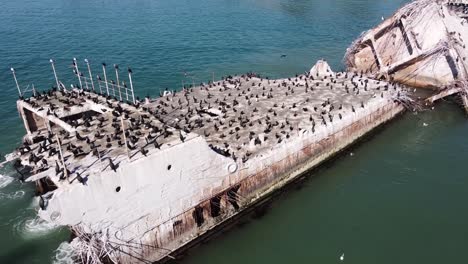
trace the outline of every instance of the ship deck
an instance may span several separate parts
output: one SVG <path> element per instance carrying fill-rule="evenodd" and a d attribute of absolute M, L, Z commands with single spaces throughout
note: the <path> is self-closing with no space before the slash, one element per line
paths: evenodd
<path fill-rule="evenodd" d="M 239 163 L 244 163 L 254 156 L 261 155 L 263 151 L 288 140 L 307 130 L 313 133 L 323 127 L 332 126 L 338 120 L 351 118 L 354 112 L 380 98 L 396 100 L 406 91 L 398 85 L 371 79 L 359 73 L 330 73 L 325 75 L 315 76 L 298 75 L 292 78 L 271 80 L 247 74 L 241 76 L 227 77 L 222 80 L 177 91 L 166 91 L 162 97 L 143 100 L 135 104 L 120 102 L 114 98 L 83 90 L 56 91 L 52 90 L 18 102 L 18 107 L 23 115 L 27 129 L 30 133 L 26 142 L 17 150 L 23 164 L 31 167 L 34 175 L 33 180 L 48 176 L 56 183 L 66 183 L 65 178 L 82 181 L 89 173 L 115 169 L 120 162 L 129 162 L 152 154 L 198 136 L 203 137 L 214 151 Z"/>

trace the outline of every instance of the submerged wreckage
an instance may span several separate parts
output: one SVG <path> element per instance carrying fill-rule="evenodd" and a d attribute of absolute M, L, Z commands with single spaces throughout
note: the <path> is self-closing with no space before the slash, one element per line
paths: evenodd
<path fill-rule="evenodd" d="M 86 263 L 143 263 L 163 261 L 173 257 L 230 220 L 251 208 L 285 185 L 297 179 L 301 174 L 337 153 L 373 129 L 401 113 L 409 101 L 408 92 L 400 85 L 370 78 L 360 73 L 332 72 L 325 61 L 321 61 L 308 73 L 285 79 L 272 80 L 251 74 L 226 77 L 219 81 L 205 83 L 178 91 L 166 91 L 158 98 L 135 99 L 129 69 L 130 88 L 120 82 L 107 81 L 104 64 L 104 77 L 93 80 L 88 63 L 89 76 L 80 72 L 74 60 L 75 71 L 80 84 L 68 90 L 56 77 L 56 87 L 42 93 L 33 91 L 33 96 L 26 98 L 18 85 L 21 97 L 17 106 L 27 132 L 23 143 L 11 157 L 16 159 L 16 165 L 20 171 L 28 170 L 26 181 L 35 182 L 40 196 L 40 208 L 38 214 L 45 220 L 70 227 L 74 235 L 71 245 L 76 251 L 78 261 Z"/>
<path fill-rule="evenodd" d="M 363 33 L 348 49 L 344 59 L 349 71 L 362 71 L 370 73 L 376 78 L 383 78 L 401 83 L 412 87 L 429 88 L 436 90 L 437 94 L 427 99 L 431 103 L 445 96 L 459 93 L 468 112 L 468 0 L 418 0 L 410 3 L 400 9 L 391 17 L 375 28 Z"/>

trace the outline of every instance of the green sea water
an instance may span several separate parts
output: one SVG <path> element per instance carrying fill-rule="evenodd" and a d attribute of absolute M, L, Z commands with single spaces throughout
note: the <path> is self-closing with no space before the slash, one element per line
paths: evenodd
<path fill-rule="evenodd" d="M 0 99 L 0 153 L 5 154 L 17 147 L 25 133 L 15 107 L 17 93 L 9 68 L 16 67 L 19 82 L 23 87 L 33 84 L 39 89 L 49 88 L 54 82 L 48 59 L 55 58 L 59 78 L 68 85 L 78 81 L 72 77 L 71 60 L 75 56 L 84 68 L 83 58 L 90 59 L 95 74 L 100 74 L 99 65 L 103 60 L 109 65 L 117 63 L 122 67 L 133 66 L 136 94 L 156 96 L 163 88 L 178 89 L 184 84 L 204 81 L 224 75 L 253 71 L 272 77 L 286 77 L 309 70 L 316 60 L 326 58 L 335 70 L 343 70 L 342 59 L 346 48 L 363 31 L 380 23 L 382 17 L 389 17 L 405 0 L 176 0 L 139 0 L 135 1 L 113 0 L 26 0 L 10 1 L 0 0 L 0 81 L 2 95 Z M 340 263 L 339 257 L 343 254 L 345 263 L 466 263 L 464 253 L 468 245 L 468 213 L 466 203 L 468 199 L 468 175 L 464 166 L 468 156 L 468 121 L 458 106 L 450 102 L 442 102 L 432 111 L 406 114 L 394 121 L 363 143 L 348 151 L 339 159 L 312 173 L 309 178 L 292 191 L 283 194 L 274 201 L 265 215 L 257 219 L 244 219 L 242 224 L 190 252 L 180 263 Z M 11 167 L 6 166 L 0 172 L 0 263 L 48 263 L 66 260 L 63 242 L 69 238 L 68 229 L 53 227 L 37 219 L 33 185 L 20 183 Z"/>

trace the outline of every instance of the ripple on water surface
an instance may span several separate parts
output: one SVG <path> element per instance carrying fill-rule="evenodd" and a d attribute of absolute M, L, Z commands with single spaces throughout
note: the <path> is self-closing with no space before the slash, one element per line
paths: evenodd
<path fill-rule="evenodd" d="M 6 193 L 0 192 L 0 200 L 17 200 L 23 198 L 25 194 L 25 191 L 21 190 L 19 190 L 12 193 Z"/>
<path fill-rule="evenodd" d="M 26 240 L 38 238 L 49 234 L 53 231 L 60 227 L 53 223 L 46 221 L 42 219 L 38 216 L 32 217 L 15 219 L 17 220 L 14 224 L 14 229 L 17 235 L 21 236 L 22 238 Z"/>
<path fill-rule="evenodd" d="M 4 188 L 5 187 L 11 183 L 14 179 L 14 178 L 0 174 L 0 189 Z"/>

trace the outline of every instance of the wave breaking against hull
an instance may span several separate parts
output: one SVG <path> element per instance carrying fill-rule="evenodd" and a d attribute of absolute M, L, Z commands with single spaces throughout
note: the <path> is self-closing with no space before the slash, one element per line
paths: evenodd
<path fill-rule="evenodd" d="M 13 183 L 14 178 L 12 177 L 7 176 L 3 175 L 0 174 L 0 189 L 4 188 L 5 187 L 11 183 L 12 181 Z"/>

